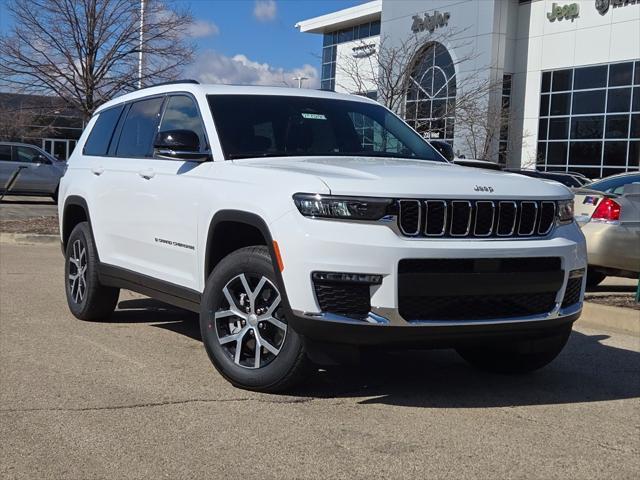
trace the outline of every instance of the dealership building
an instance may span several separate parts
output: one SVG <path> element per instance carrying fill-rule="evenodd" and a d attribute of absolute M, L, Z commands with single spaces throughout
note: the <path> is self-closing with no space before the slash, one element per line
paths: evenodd
<path fill-rule="evenodd" d="M 323 35 L 321 88 L 366 95 L 392 106 L 406 121 L 427 138 L 445 140 L 453 145 L 454 150 L 467 157 L 482 157 L 516 167 L 555 171 L 577 171 L 594 178 L 638 169 L 640 156 L 640 0 L 377 0 L 318 17 L 301 21 L 296 25 L 301 32 Z M 402 85 L 402 100 L 392 103 L 395 85 Z"/>

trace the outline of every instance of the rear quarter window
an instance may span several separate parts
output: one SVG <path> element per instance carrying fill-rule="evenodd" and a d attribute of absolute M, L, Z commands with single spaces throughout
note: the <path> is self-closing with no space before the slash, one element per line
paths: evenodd
<path fill-rule="evenodd" d="M 100 112 L 98 118 L 93 127 L 86 142 L 83 150 L 85 155 L 92 155 L 101 156 L 106 155 L 113 135 L 114 130 L 124 106 L 118 106 Z"/>

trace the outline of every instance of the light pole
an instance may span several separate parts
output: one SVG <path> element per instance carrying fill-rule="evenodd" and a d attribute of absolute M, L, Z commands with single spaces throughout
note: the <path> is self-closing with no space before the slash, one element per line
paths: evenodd
<path fill-rule="evenodd" d="M 299 76 L 291 78 L 298 81 L 298 88 L 302 88 L 302 84 L 304 80 L 308 80 L 310 78 L 308 77 L 302 76 Z"/>
<path fill-rule="evenodd" d="M 138 71 L 138 89 L 142 88 L 143 62 L 143 38 L 144 18 L 145 4 L 145 0 L 140 0 L 140 15 L 139 38 L 139 48 Z"/>

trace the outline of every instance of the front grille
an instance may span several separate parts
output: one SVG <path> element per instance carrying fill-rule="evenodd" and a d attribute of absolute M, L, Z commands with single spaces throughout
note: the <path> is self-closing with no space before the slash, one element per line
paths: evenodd
<path fill-rule="evenodd" d="M 400 315 L 407 321 L 436 319 L 441 320 L 472 320 L 495 319 L 543 314 L 552 311 L 555 305 L 556 293 L 544 293 L 528 294 L 524 293 L 516 295 L 495 295 L 487 296 L 481 295 L 459 296 L 400 296 Z"/>
<path fill-rule="evenodd" d="M 364 284 L 340 282 L 326 282 L 314 281 L 314 288 L 317 300 L 320 307 L 321 311 L 358 319 L 362 319 L 366 317 L 370 311 L 370 288 L 369 284 Z"/>
<path fill-rule="evenodd" d="M 519 258 L 426 259 L 402 259 L 398 266 L 398 290 L 399 312 L 406 321 L 427 320 L 483 320 L 546 314 L 554 309 L 558 292 L 561 288 L 565 277 L 560 257 L 523 257 Z"/>
<path fill-rule="evenodd" d="M 575 304 L 580 301 L 580 297 L 582 285 L 582 277 L 575 278 L 570 278 L 568 281 L 563 300 L 562 304 L 562 308 L 565 308 Z"/>
<path fill-rule="evenodd" d="M 398 226 L 403 235 L 413 237 L 472 237 L 485 238 L 490 237 L 503 238 L 544 236 L 550 233 L 555 222 L 556 208 L 554 201 L 515 201 L 505 200 L 501 201 L 483 200 L 429 200 L 423 201 L 407 199 L 399 201 Z"/>

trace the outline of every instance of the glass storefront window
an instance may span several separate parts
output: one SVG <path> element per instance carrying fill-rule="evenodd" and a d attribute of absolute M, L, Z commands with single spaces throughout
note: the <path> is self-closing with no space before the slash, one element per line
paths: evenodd
<path fill-rule="evenodd" d="M 592 178 L 632 170 L 637 170 L 640 162 L 640 85 L 640 67 L 640 61 L 636 61 L 543 72 L 541 80 L 540 115 L 538 124 L 537 163 L 539 169 L 553 171 L 578 171 Z"/>

